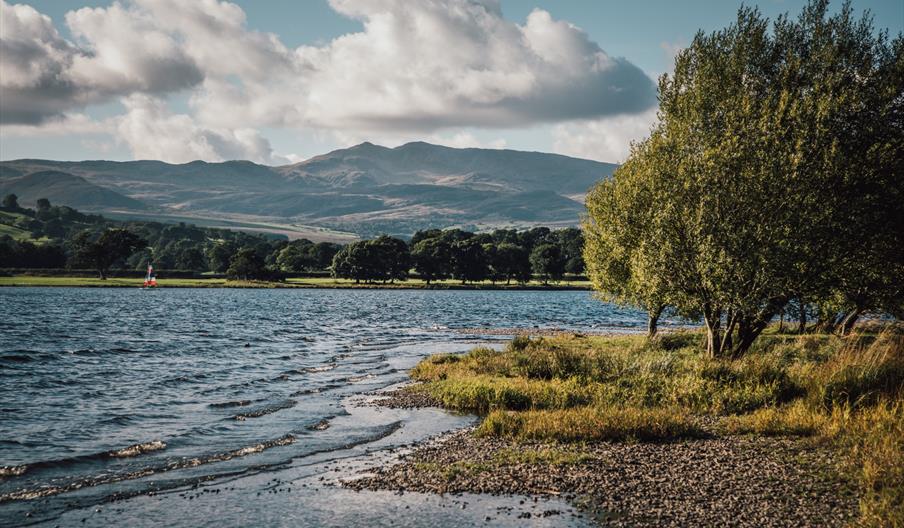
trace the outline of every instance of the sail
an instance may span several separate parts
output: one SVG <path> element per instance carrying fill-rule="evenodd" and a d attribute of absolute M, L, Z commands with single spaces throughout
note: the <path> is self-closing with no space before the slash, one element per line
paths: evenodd
<path fill-rule="evenodd" d="M 144 283 L 144 287 L 148 288 L 149 287 L 156 287 L 157 285 L 156 277 L 154 273 L 152 265 L 149 262 L 147 272 Z"/>

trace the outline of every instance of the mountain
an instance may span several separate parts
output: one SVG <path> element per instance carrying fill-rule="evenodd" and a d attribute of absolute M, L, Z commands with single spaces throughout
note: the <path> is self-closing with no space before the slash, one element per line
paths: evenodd
<path fill-rule="evenodd" d="M 610 175 L 617 165 L 546 153 L 469 148 L 460 149 L 415 142 L 392 148 L 366 143 L 334 151 L 291 165 L 270 167 L 246 161 L 211 163 L 199 161 L 183 164 L 170 164 L 158 161 L 113 162 L 107 161 L 64 162 L 28 159 L 0 162 L 0 189 L 22 189 L 21 195 L 30 197 L 46 188 L 52 202 L 63 204 L 77 196 L 90 197 L 89 189 L 109 191 L 110 195 L 96 195 L 90 209 L 139 211 L 143 217 L 157 216 L 245 222 L 257 229 L 283 231 L 304 226 L 370 235 L 380 232 L 405 235 L 421 228 L 463 225 L 475 227 L 549 225 L 575 225 L 583 211 L 583 196 L 594 183 Z M 80 190 L 71 197 L 57 191 L 62 184 Z"/>
<path fill-rule="evenodd" d="M 59 171 L 48 170 L 28 173 L 23 176 L 0 180 L 0 197 L 11 193 L 16 194 L 22 203 L 31 204 L 41 198 L 47 198 L 54 204 L 60 204 L 83 210 L 143 210 L 148 207 L 142 202 L 101 186 L 90 183 L 83 178 Z"/>

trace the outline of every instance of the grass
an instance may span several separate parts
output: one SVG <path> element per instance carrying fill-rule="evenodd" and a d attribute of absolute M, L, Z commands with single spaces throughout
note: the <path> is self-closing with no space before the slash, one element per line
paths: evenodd
<path fill-rule="evenodd" d="M 462 356 L 435 356 L 419 364 L 412 372 L 413 379 L 430 382 L 421 388 L 452 409 L 483 412 L 494 410 L 565 409 L 581 405 L 608 407 L 620 405 L 638 408 L 680 408 L 696 414 L 714 414 L 737 413 L 788 401 L 804 390 L 784 371 L 781 357 L 771 354 L 754 355 L 738 361 L 708 361 L 693 346 L 697 336 L 692 333 L 673 335 L 669 344 L 650 347 L 641 336 L 517 339 L 502 353 L 480 347 Z"/>
<path fill-rule="evenodd" d="M 668 334 L 650 343 L 641 336 L 565 336 L 550 338 L 516 337 L 502 352 L 480 347 L 461 355 L 439 354 L 421 361 L 410 374 L 423 383 L 411 389 L 426 392 L 448 408 L 485 414 L 476 434 L 522 441 L 552 442 L 567 446 L 589 441 L 665 441 L 705 434 L 695 423 L 719 423 L 718 427 L 708 427 L 708 434 L 743 434 L 767 436 L 806 436 L 837 449 L 843 469 L 859 483 L 862 497 L 860 525 L 904 527 L 904 334 L 892 327 L 882 332 L 865 332 L 845 338 L 828 335 L 785 335 L 773 332 L 765 334 L 747 355 L 737 360 L 708 360 L 701 352 L 701 334 L 694 332 Z"/>
<path fill-rule="evenodd" d="M 9 286 L 74 287 L 130 287 L 139 288 L 143 286 L 144 278 L 118 278 L 112 277 L 102 281 L 96 277 L 74 277 L 56 276 L 50 277 L 22 275 L 9 277 L 0 276 L 0 287 Z M 174 287 L 222 287 L 226 285 L 225 279 L 202 278 L 204 279 L 161 279 L 157 281 L 161 288 Z"/>
<path fill-rule="evenodd" d="M 457 281 L 443 281 L 435 282 L 428 286 L 424 281 L 414 279 L 388 284 L 357 284 L 352 280 L 323 277 L 303 278 L 292 278 L 282 282 L 250 281 L 227 281 L 221 278 L 175 279 L 164 278 L 157 279 L 161 287 L 234 287 L 257 288 L 351 288 L 374 289 L 424 289 L 428 288 L 447 289 L 543 289 L 589 289 L 589 281 L 568 281 L 544 287 L 541 282 L 533 281 L 525 285 L 506 285 L 502 283 L 493 284 L 487 281 L 462 285 Z M 46 276 L 17 275 L 8 277 L 0 276 L 0 286 L 39 286 L 43 287 L 56 286 L 79 287 L 137 287 L 142 285 L 143 278 L 108 278 L 105 282 L 93 277 Z"/>
<path fill-rule="evenodd" d="M 16 240 L 30 240 L 31 236 L 30 232 L 13 226 L 0 223 L 0 236 L 7 235 Z"/>

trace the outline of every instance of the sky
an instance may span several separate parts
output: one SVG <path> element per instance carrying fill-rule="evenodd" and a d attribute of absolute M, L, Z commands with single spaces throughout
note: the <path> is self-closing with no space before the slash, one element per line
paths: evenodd
<path fill-rule="evenodd" d="M 243 159 L 278 166 L 366 141 L 393 147 L 414 140 L 460 147 L 506 148 L 549 152 L 618 163 L 626 157 L 631 141 L 646 136 L 655 118 L 657 77 L 670 71 L 675 53 L 688 44 L 698 30 L 713 31 L 731 24 L 741 3 L 727 0 L 640 1 L 568 0 L 205 0 L 33 0 L 20 4 L 0 0 L 0 159 L 37 158 L 68 160 L 101 159 L 158 159 L 173 163 Z M 896 34 L 904 31 L 904 3 L 900 0 L 854 0 L 855 12 L 871 11 L 877 28 Z M 800 10 L 804 0 L 748 0 L 770 18 Z"/>

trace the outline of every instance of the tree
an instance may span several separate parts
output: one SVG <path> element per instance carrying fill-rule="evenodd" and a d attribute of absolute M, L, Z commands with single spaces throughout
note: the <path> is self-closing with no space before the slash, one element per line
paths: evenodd
<path fill-rule="evenodd" d="M 77 234 L 72 241 L 75 253 L 74 258 L 76 263 L 88 265 L 94 268 L 98 273 L 101 280 L 106 280 L 108 271 L 112 265 L 127 258 L 133 253 L 146 247 L 146 241 L 128 230 L 120 228 L 104 230 L 95 240 L 89 231 L 83 231 Z"/>
<path fill-rule="evenodd" d="M 316 258 L 313 254 L 313 243 L 308 240 L 301 239 L 291 242 L 278 251 L 276 258 L 276 264 L 280 270 L 288 272 L 299 272 L 316 268 L 317 264 Z"/>
<path fill-rule="evenodd" d="M 893 45 L 874 33 L 869 19 L 855 20 L 847 3 L 837 15 L 827 17 L 827 1 L 811 1 L 795 22 L 783 16 L 771 26 L 756 10 L 741 8 L 736 24 L 710 35 L 701 34 L 677 57 L 673 74 L 660 79 L 660 123 L 649 138 L 634 147 L 628 161 L 616 171 L 611 183 L 601 183 L 588 197 L 586 260 L 594 285 L 632 303 L 675 306 L 681 313 L 701 312 L 707 329 L 707 349 L 711 356 L 744 354 L 769 322 L 793 298 L 834 298 L 846 291 L 895 292 L 888 270 L 901 270 L 898 253 L 887 248 L 900 247 L 900 229 L 889 228 L 900 219 L 900 206 L 885 206 L 885 199 L 900 201 L 901 173 L 900 81 L 904 47 L 899 36 Z M 878 297 L 849 302 L 855 307 L 879 303 Z M 845 282 L 866 277 L 867 285 L 847 289 Z M 853 249 L 864 242 L 872 249 L 866 255 Z M 849 271 L 859 266 L 877 270 L 874 274 Z"/>
<path fill-rule="evenodd" d="M 331 269 L 333 277 L 354 279 L 357 283 L 361 281 L 370 282 L 384 277 L 382 272 L 376 269 L 375 265 L 377 261 L 372 246 L 367 243 L 370 241 L 357 241 L 344 246 L 334 257 Z"/>
<path fill-rule="evenodd" d="M 14 212 L 20 209 L 18 202 L 18 198 L 16 194 L 11 193 L 6 195 L 3 199 L 2 204 L 3 209 Z"/>
<path fill-rule="evenodd" d="M 520 283 L 525 283 L 529 281 L 531 277 L 531 266 L 528 251 L 522 246 L 507 242 L 503 242 L 496 246 L 491 262 L 491 267 L 509 284 L 513 279 Z"/>
<path fill-rule="evenodd" d="M 669 287 L 665 270 L 655 268 L 664 260 L 650 257 L 645 261 L 640 259 L 644 255 L 642 241 L 668 235 L 664 232 L 656 233 L 655 228 L 669 228 L 668 222 L 653 222 L 654 202 L 649 187 L 656 180 L 649 172 L 656 164 L 656 149 L 661 147 L 661 135 L 654 132 L 650 138 L 632 147 L 631 155 L 609 180 L 602 180 L 587 196 L 588 215 L 583 224 L 585 241 L 583 251 L 588 275 L 595 290 L 606 300 L 620 304 L 637 306 L 648 312 L 647 334 L 650 339 L 656 336 L 659 318 L 668 300 Z"/>
<path fill-rule="evenodd" d="M 234 280 L 263 280 L 269 278 L 269 273 L 266 268 L 264 260 L 254 248 L 248 247 L 243 247 L 237 251 L 230 261 L 229 267 L 226 272 L 227 277 Z"/>
<path fill-rule="evenodd" d="M 489 270 L 486 255 L 480 242 L 472 238 L 468 238 L 457 241 L 451 244 L 452 269 L 452 276 L 463 283 L 481 281 L 487 278 Z"/>
<path fill-rule="evenodd" d="M 566 261 L 559 246 L 554 244 L 546 243 L 541 243 L 534 248 L 530 255 L 530 262 L 533 273 L 541 277 L 544 284 L 548 284 L 549 280 L 561 280 L 564 274 Z"/>
<path fill-rule="evenodd" d="M 451 245 L 440 237 L 434 238 L 423 238 L 411 247 L 411 256 L 415 270 L 419 276 L 429 284 L 433 281 L 448 278 L 451 274 Z"/>
<path fill-rule="evenodd" d="M 51 208 L 51 204 L 48 198 L 39 198 L 36 203 L 36 208 L 37 212 L 48 212 Z"/>
<path fill-rule="evenodd" d="M 369 261 L 366 266 L 372 270 L 372 278 L 392 281 L 406 279 L 411 266 L 411 260 L 407 244 L 402 240 L 385 235 L 381 235 L 375 239 L 368 241 L 366 257 Z"/>
<path fill-rule="evenodd" d="M 207 269 L 207 263 L 203 252 L 194 244 L 189 241 L 182 241 L 176 254 L 175 265 L 176 269 L 184 270 L 203 271 Z"/>
<path fill-rule="evenodd" d="M 565 272 L 574 275 L 582 275 L 585 271 L 585 265 L 583 255 L 584 238 L 580 229 L 572 228 L 566 228 L 566 229 L 555 231 L 554 236 L 561 250 L 565 263 Z"/>
<path fill-rule="evenodd" d="M 315 244 L 311 250 L 311 252 L 313 259 L 313 269 L 320 270 L 324 270 L 328 269 L 334 256 L 341 248 L 339 244 L 327 242 L 320 242 Z"/>
<path fill-rule="evenodd" d="M 236 253 L 237 249 L 233 243 L 225 241 L 217 241 L 208 246 L 205 255 L 207 260 L 209 269 L 215 272 L 221 273 L 226 272 L 229 267 L 232 256 Z"/>

